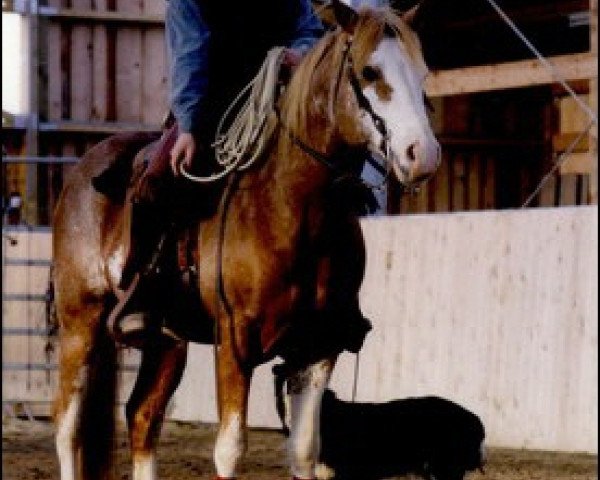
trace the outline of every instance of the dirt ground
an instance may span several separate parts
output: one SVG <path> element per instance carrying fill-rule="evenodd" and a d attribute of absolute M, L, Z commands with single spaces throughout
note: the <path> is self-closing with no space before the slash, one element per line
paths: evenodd
<path fill-rule="evenodd" d="M 485 475 L 475 472 L 468 474 L 465 480 L 588 480 L 597 479 L 597 457 L 592 455 L 498 449 L 490 448 L 488 464 Z M 48 421 L 33 421 L 10 418 L 3 420 L 2 451 L 2 480 L 43 480 L 58 479 L 58 470 L 51 425 Z M 181 424 L 170 422 L 165 425 L 159 447 L 159 479 L 164 480 L 211 480 L 213 475 L 212 458 L 212 446 L 216 430 L 213 425 L 199 424 Z M 249 451 L 243 463 L 240 478 L 244 480 L 285 480 L 289 478 L 285 464 L 284 437 L 278 431 L 253 429 L 249 433 Z M 127 480 L 131 478 L 126 432 L 120 430 L 117 440 L 116 480 Z"/>

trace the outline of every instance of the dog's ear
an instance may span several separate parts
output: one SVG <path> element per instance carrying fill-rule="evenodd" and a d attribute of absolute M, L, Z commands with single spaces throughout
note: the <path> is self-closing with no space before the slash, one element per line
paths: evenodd
<path fill-rule="evenodd" d="M 337 23 L 341 26 L 344 31 L 350 34 L 353 34 L 358 20 L 358 15 L 356 11 L 351 7 L 340 0 L 332 0 L 332 4 L 335 18 Z"/>

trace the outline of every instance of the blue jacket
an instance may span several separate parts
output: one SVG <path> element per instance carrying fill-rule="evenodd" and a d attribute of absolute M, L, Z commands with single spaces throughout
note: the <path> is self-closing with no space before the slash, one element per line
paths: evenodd
<path fill-rule="evenodd" d="M 314 44 L 323 33 L 323 26 L 313 10 L 309 0 L 265 0 L 251 1 L 245 0 L 229 2 L 225 0 L 170 0 L 167 5 L 166 20 L 167 49 L 169 61 L 170 93 L 171 108 L 181 131 L 197 133 L 206 138 L 212 134 L 218 118 L 236 95 L 258 71 L 268 50 L 276 45 L 294 48 L 304 52 Z"/>

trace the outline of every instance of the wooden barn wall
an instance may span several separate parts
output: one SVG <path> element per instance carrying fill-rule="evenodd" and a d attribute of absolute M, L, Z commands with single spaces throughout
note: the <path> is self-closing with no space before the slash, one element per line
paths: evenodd
<path fill-rule="evenodd" d="M 41 52 L 39 154 L 43 156 L 82 156 L 87 149 L 110 133 L 124 129 L 157 129 L 167 109 L 167 82 L 163 19 L 166 0 L 44 0 L 41 5 L 68 15 L 46 15 L 38 21 Z M 468 95 L 456 95 L 434 99 L 436 105 L 433 120 L 443 148 L 443 163 L 437 174 L 418 194 L 400 196 L 397 184 L 390 187 L 389 213 L 454 212 L 518 207 L 534 189 L 537 183 L 552 165 L 552 158 L 576 131 L 584 115 L 570 99 L 556 96 L 548 85 Z M 595 187 L 590 171 L 595 165 L 594 155 L 587 154 L 588 145 L 582 144 L 573 157 L 548 183 L 531 206 L 556 206 L 589 204 Z M 38 165 L 35 185 L 27 187 L 37 193 L 37 205 L 29 205 L 26 211 L 36 210 L 29 223 L 51 226 L 53 209 L 69 165 Z M 22 190 L 27 169 L 14 166 L 7 171 L 12 184 L 19 183 Z M 10 131 L 7 137 L 23 133 Z"/>
<path fill-rule="evenodd" d="M 167 109 L 164 27 L 155 23 L 107 21 L 96 21 L 81 19 L 48 18 L 46 22 L 48 46 L 47 51 L 48 74 L 47 87 L 47 118 L 49 122 L 69 120 L 84 122 L 126 122 L 158 126 Z M 48 5 L 57 9 L 66 8 L 84 12 L 114 12 L 141 17 L 164 16 L 165 0 L 48 0 Z"/>
<path fill-rule="evenodd" d="M 57 387 L 58 373 L 57 369 L 58 353 L 55 336 L 48 337 L 47 333 L 49 328 L 46 306 L 52 250 L 52 236 L 49 228 L 38 228 L 14 227 L 3 229 L 2 250 L 2 402 L 9 406 L 27 404 L 33 414 L 48 415 L 51 411 L 51 402 Z M 125 349 L 120 352 L 120 369 L 119 374 L 121 386 L 119 400 L 123 404 L 127 399 L 135 378 L 135 369 L 139 363 L 139 353 L 133 349 Z"/>
<path fill-rule="evenodd" d="M 434 99 L 435 110 L 431 117 L 432 126 L 442 148 L 442 164 L 433 177 L 415 194 L 401 195 L 397 185 L 391 180 L 389 192 L 389 213 L 454 212 L 480 210 L 518 208 L 528 199 L 544 176 L 554 165 L 554 161 L 585 128 L 589 120 L 586 113 L 563 91 L 556 93 L 554 88 L 545 86 L 463 95 L 456 95 Z M 555 172 L 529 206 L 536 207 L 584 205 L 592 203 L 590 196 L 590 177 L 594 155 L 589 150 L 589 143 L 585 137 L 567 158 L 562 167 Z M 587 81 L 574 85 L 584 102 L 590 102 L 589 86 Z"/>
<path fill-rule="evenodd" d="M 368 251 L 367 272 L 361 295 L 362 309 L 375 325 L 358 357 L 348 354 L 341 355 L 331 383 L 341 398 L 351 399 L 355 369 L 358 364 L 357 401 L 384 401 L 395 398 L 433 394 L 456 401 L 480 415 L 487 429 L 489 444 L 521 448 L 597 452 L 598 280 L 598 206 L 554 209 L 403 216 L 362 220 Z M 55 352 L 46 357 L 46 338 L 38 332 L 17 334 L 3 335 L 3 361 L 30 365 L 22 371 L 3 371 L 3 400 L 40 402 L 47 405 L 56 386 Z M 185 375 L 168 409 L 169 419 L 212 422 L 216 420 L 212 348 L 192 344 Z M 274 362 L 257 368 L 250 396 L 249 419 L 252 426 L 279 427 L 273 400 L 271 368 Z M 28 266 L 7 265 L 3 270 L 5 293 L 43 295 L 47 287 L 48 266 L 32 264 Z M 3 299 L 3 328 L 45 328 L 44 302 Z M 6 259 L 50 259 L 50 233 L 9 232 L 20 241 L 16 246 L 3 245 Z M 131 369 L 138 362 L 137 351 L 123 351 L 121 402 L 126 398 L 135 375 Z M 39 368 L 45 362 L 51 369 Z"/>

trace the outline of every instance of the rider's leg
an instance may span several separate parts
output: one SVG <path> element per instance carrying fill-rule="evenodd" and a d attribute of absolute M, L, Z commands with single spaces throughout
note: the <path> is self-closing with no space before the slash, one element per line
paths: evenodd
<path fill-rule="evenodd" d="M 169 207 L 173 178 L 169 168 L 169 154 L 177 135 L 177 129 L 175 125 L 163 134 L 156 151 L 153 155 L 132 199 L 130 238 L 130 246 L 119 286 L 123 293 L 110 315 L 108 321 L 109 329 L 117 338 L 125 343 L 131 343 L 138 334 L 145 333 L 148 320 L 147 312 L 151 310 L 148 300 L 160 298 L 158 272 L 164 245 L 167 243 L 167 237 L 173 231 L 172 218 Z"/>

